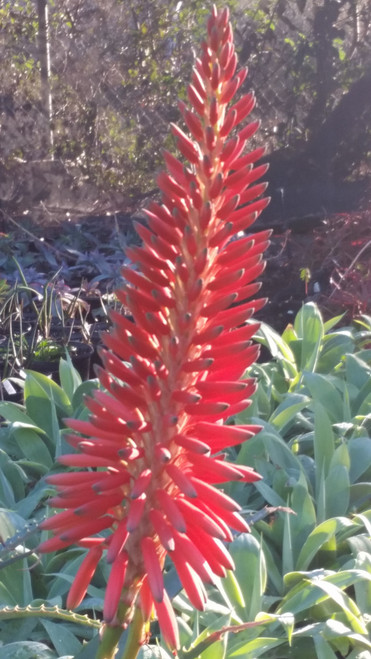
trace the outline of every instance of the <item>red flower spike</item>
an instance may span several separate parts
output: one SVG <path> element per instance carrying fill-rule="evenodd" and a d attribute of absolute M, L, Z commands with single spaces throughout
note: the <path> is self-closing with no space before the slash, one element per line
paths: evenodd
<path fill-rule="evenodd" d="M 215 583 L 215 576 L 224 576 L 234 565 L 223 542 L 232 541 L 231 529 L 246 533 L 249 529 L 233 499 L 212 484 L 232 480 L 252 483 L 260 477 L 249 466 L 228 463 L 219 452 L 249 439 L 260 430 L 260 426 L 223 426 L 223 421 L 248 405 L 255 388 L 254 380 L 241 380 L 245 369 L 257 358 L 258 346 L 249 344 L 259 325 L 247 321 L 265 304 L 265 299 L 247 300 L 258 292 L 260 284 L 253 281 L 263 270 L 262 254 L 268 245 L 269 230 L 241 238 L 234 235 L 249 226 L 266 206 L 265 183 L 255 183 L 266 171 L 267 165 L 254 166 L 264 153 L 262 146 L 245 153 L 246 144 L 261 124 L 253 120 L 233 135 L 234 128 L 247 117 L 256 103 L 253 92 L 235 97 L 246 77 L 247 69 L 236 72 L 237 62 L 228 10 L 212 9 L 207 35 L 187 89 L 189 103 L 178 103 L 186 130 L 170 125 L 181 156 L 164 151 L 166 170 L 157 176 L 162 201 L 148 205 L 146 223 L 135 224 L 144 244 L 126 249 L 134 267 L 121 270 L 127 284 L 116 292 L 117 299 L 129 310 L 132 320 L 116 312 L 111 312 L 112 330 L 103 336 L 102 365 L 96 371 L 101 386 L 85 402 L 89 418 L 65 420 L 72 432 L 65 438 L 77 452 L 59 457 L 59 464 L 79 471 L 53 474 L 46 480 L 58 490 L 51 503 L 62 510 L 41 525 L 54 535 L 39 546 L 41 552 L 62 550 L 74 543 L 87 551 L 68 596 L 67 607 L 81 604 L 100 559 L 111 564 L 103 611 L 105 623 L 126 627 L 135 606 L 141 607 L 143 620 L 149 620 L 154 608 L 164 638 L 171 648 L 180 647 L 176 619 L 163 583 L 162 570 L 167 553 L 172 560 L 191 603 L 202 610 L 207 602 L 203 583 Z M 124 608 L 129 617 L 121 619 Z"/>

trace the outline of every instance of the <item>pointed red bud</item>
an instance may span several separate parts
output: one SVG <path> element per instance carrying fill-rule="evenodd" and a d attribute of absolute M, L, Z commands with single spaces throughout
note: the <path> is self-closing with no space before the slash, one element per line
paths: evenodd
<path fill-rule="evenodd" d="M 217 99 L 213 96 L 210 103 L 209 118 L 211 126 L 214 126 L 217 122 L 219 118 L 219 109 Z"/>
<path fill-rule="evenodd" d="M 103 614 L 104 620 L 109 623 L 115 619 L 124 583 L 127 564 L 128 562 L 128 557 L 126 553 L 122 551 L 116 558 L 112 566 L 110 574 L 108 579 L 104 601 Z"/>
<path fill-rule="evenodd" d="M 237 123 L 237 112 L 234 110 L 229 110 L 227 114 L 224 122 L 219 132 L 220 137 L 224 138 L 227 137 Z"/>
<path fill-rule="evenodd" d="M 166 492 L 164 490 L 158 489 L 155 494 L 160 508 L 167 518 L 170 523 L 175 529 L 181 533 L 184 533 L 186 530 L 186 524 L 183 516 L 177 506 L 173 498 Z"/>
<path fill-rule="evenodd" d="M 218 87 L 220 83 L 221 71 L 220 66 L 218 62 L 215 62 L 212 70 L 211 85 L 211 86 L 213 90 L 217 90 Z"/>
<path fill-rule="evenodd" d="M 230 42 L 226 42 L 222 48 L 220 53 L 219 60 L 220 66 L 224 69 L 226 68 L 234 51 L 233 46 Z M 224 73 L 223 71 L 223 75 L 224 77 Z"/>
<path fill-rule="evenodd" d="M 144 537 L 140 542 L 141 550 L 146 572 L 148 576 L 148 581 L 153 597 L 156 602 L 162 602 L 164 594 L 164 582 L 162 573 L 162 569 L 160 565 L 158 556 L 154 542 L 151 537 Z"/>
<path fill-rule="evenodd" d="M 193 107 L 196 111 L 196 112 L 202 116 L 204 113 L 205 107 L 203 99 L 201 97 L 198 92 L 193 85 L 189 85 L 187 88 L 187 94 L 190 102 Z"/>
<path fill-rule="evenodd" d="M 229 103 L 235 94 L 239 86 L 239 81 L 237 77 L 235 78 L 228 79 L 228 82 L 224 85 L 219 101 L 221 104 L 225 104 Z M 234 62 L 234 58 L 232 58 L 230 62 Z M 231 69 L 232 67 L 231 63 L 230 65 Z"/>
<path fill-rule="evenodd" d="M 191 133 L 194 138 L 200 141 L 204 138 L 204 132 L 202 124 L 199 118 L 194 112 L 186 111 L 184 115 L 184 119 L 188 129 Z"/>
<path fill-rule="evenodd" d="M 232 82 L 232 78 L 235 72 L 237 65 L 237 56 L 233 51 L 227 64 L 224 68 L 223 73 L 224 80 Z M 234 85 L 230 88 L 234 89 L 234 90 L 228 101 L 221 99 L 221 102 L 229 102 L 234 95 L 237 90 L 239 85 L 239 80 L 235 79 L 236 86 Z"/>
<path fill-rule="evenodd" d="M 178 146 L 183 155 L 187 158 L 193 163 L 199 163 L 199 154 L 197 149 L 194 144 L 176 124 L 171 124 L 171 130 L 173 134 L 177 139 Z"/>

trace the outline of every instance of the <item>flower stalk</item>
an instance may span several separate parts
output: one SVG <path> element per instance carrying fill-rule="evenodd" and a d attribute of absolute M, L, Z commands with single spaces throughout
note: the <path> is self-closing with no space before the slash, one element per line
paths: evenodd
<path fill-rule="evenodd" d="M 164 640 L 173 649 L 180 647 L 176 617 L 164 586 L 163 569 L 166 556 L 171 559 L 192 605 L 202 610 L 207 600 L 205 586 L 235 567 L 224 543 L 232 541 L 231 529 L 242 532 L 249 530 L 237 503 L 214 485 L 233 480 L 252 483 L 261 477 L 249 467 L 229 463 L 223 451 L 252 437 L 261 429 L 256 426 L 222 424 L 247 406 L 255 389 L 255 381 L 243 379 L 244 371 L 257 359 L 258 347 L 250 341 L 259 325 L 250 320 L 266 301 L 252 298 L 261 286 L 254 281 L 264 271 L 263 253 L 268 244 L 269 230 L 242 236 L 270 201 L 263 196 L 267 184 L 255 182 L 266 172 L 267 165 L 254 166 L 265 151 L 261 147 L 245 153 L 246 144 L 259 127 L 259 121 L 245 122 L 256 101 L 251 91 L 234 100 L 248 73 L 245 68 L 236 73 L 237 61 L 227 9 L 220 11 L 214 7 L 207 26 L 207 35 L 187 89 L 188 103 L 178 104 L 186 129 L 170 125 L 181 157 L 164 151 L 166 170 L 157 177 L 162 202 L 149 204 L 146 224 L 137 223 L 136 228 L 144 244 L 126 250 L 134 266 L 122 269 L 127 285 L 116 293 L 134 320 L 112 311 L 113 330 L 104 336 L 103 365 L 97 372 L 102 387 L 86 400 L 89 420 L 68 419 L 71 431 L 67 439 L 76 452 L 59 457 L 59 463 L 74 470 L 48 476 L 47 481 L 58 490 L 50 504 L 63 510 L 41 524 L 54 535 L 39 546 L 40 552 L 53 551 L 76 544 L 87 551 L 67 598 L 68 609 L 80 605 L 99 562 L 104 558 L 111 566 L 102 613 L 105 623 L 99 657 L 111 657 L 122 629 L 130 625 L 130 656 L 134 657 L 145 637 L 144 630 L 153 616 L 157 617 Z"/>

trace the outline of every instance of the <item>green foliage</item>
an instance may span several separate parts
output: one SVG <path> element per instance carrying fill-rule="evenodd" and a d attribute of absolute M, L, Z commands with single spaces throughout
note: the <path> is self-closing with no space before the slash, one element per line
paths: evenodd
<path fill-rule="evenodd" d="M 47 377 L 37 372 L 27 371 L 24 392 L 24 405 L 0 401 L 0 416 L 8 421 L 0 426 L 0 536 L 2 543 L 0 550 L 0 587 L 2 631 L 1 639 L 4 645 L 0 650 L 7 657 L 35 656 L 39 659 L 45 657 L 75 656 L 82 647 L 82 641 L 91 639 L 100 623 L 87 617 L 61 610 L 62 594 L 67 590 L 69 577 L 53 575 L 53 560 L 49 558 L 42 565 L 34 551 L 40 537 L 38 524 L 48 513 L 47 500 L 52 491 L 42 477 L 51 471 L 57 457 L 69 449 L 63 437 L 65 433 L 64 417 L 84 415 L 83 396 L 97 386 L 97 381 L 82 382 L 69 357 L 60 361 L 60 387 Z M 74 561 L 78 560 L 78 552 L 71 551 Z M 41 643 L 47 636 L 49 645 Z M 12 642 L 16 636 L 17 642 Z"/>
<path fill-rule="evenodd" d="M 250 369 L 260 379 L 251 407 L 239 415 L 237 422 L 263 424 L 263 430 L 233 453 L 236 462 L 254 466 L 264 478 L 255 485 L 222 485 L 239 501 L 252 529 L 251 534 L 237 534 L 229 549 L 237 569 L 208 589 L 209 600 L 204 612 L 195 611 L 180 588 L 178 577 L 170 564 L 166 569 L 165 582 L 178 616 L 182 648 L 179 659 L 231 659 L 235 657 L 276 659 L 348 656 L 354 659 L 370 654 L 368 613 L 371 609 L 371 512 L 369 508 L 371 472 L 370 412 L 371 390 L 370 318 L 360 318 L 354 326 L 337 328 L 340 317 L 324 323 L 316 305 L 306 304 L 281 337 L 264 323 L 256 338 L 271 351 L 272 359 Z M 0 585 L 3 652 L 7 656 L 24 656 L 25 642 L 38 659 L 70 656 L 88 659 L 97 651 L 99 621 L 108 567 L 100 566 L 77 614 L 63 610 L 64 597 L 83 558 L 81 550 L 71 548 L 38 558 L 34 550 L 41 536 L 37 525 L 49 512 L 47 500 L 52 490 L 41 477 L 57 468 L 55 458 L 69 450 L 64 439 L 66 417 L 86 418 L 83 396 L 97 386 L 97 380 L 83 383 L 68 358 L 60 361 L 60 386 L 38 373 L 27 371 L 24 405 L 0 402 L 0 415 L 7 420 L 0 428 Z M 140 659 L 169 658 L 158 637 L 159 646 L 148 645 L 141 650 Z M 124 633 L 119 645 L 123 651 L 126 637 Z"/>
<path fill-rule="evenodd" d="M 292 636 L 285 641 L 282 634 L 273 635 L 271 622 L 258 637 L 269 637 L 262 656 L 276 657 L 301 656 L 334 656 L 338 652 L 370 650 L 367 614 L 371 598 L 370 485 L 371 468 L 370 415 L 370 351 L 364 347 L 371 334 L 371 319 L 364 317 L 357 327 L 334 329 L 340 318 L 324 323 L 317 307 L 310 303 L 303 306 L 290 327 L 280 336 L 263 324 L 257 337 L 271 352 L 274 359 L 251 370 L 260 380 L 251 407 L 238 416 L 238 422 L 246 423 L 263 421 L 263 429 L 258 435 L 242 446 L 236 457 L 236 462 L 254 466 L 265 478 L 255 486 L 258 494 L 251 489 L 234 485 L 230 489 L 247 511 L 256 510 L 265 505 L 272 507 L 275 516 L 268 521 L 256 521 L 252 536 L 261 547 L 268 575 L 267 589 L 261 589 L 261 572 L 254 563 L 254 551 L 246 552 L 242 569 L 237 568 L 236 576 L 240 585 L 249 573 L 246 563 L 252 560 L 254 584 L 249 586 L 250 607 L 260 589 L 261 599 L 254 609 L 276 615 L 290 614 L 293 618 Z M 243 644 L 239 635 L 236 651 L 247 657 L 261 656 L 248 643 Z M 279 649 L 266 651 L 279 641 Z"/>

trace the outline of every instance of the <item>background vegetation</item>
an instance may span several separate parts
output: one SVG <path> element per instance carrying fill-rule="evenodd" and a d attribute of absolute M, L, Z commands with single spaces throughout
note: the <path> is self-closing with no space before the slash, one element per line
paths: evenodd
<path fill-rule="evenodd" d="M 86 213 L 94 210 L 115 210 L 137 206 L 153 189 L 154 173 L 159 166 L 161 148 L 167 146 L 167 122 L 178 118 L 175 99 L 182 97 L 209 6 L 200 0 L 151 0 L 101 0 L 2 0 L 0 7 L 0 118 L 1 124 L 0 201 L 3 212 L 18 213 L 25 211 L 48 221 L 64 213 Z M 258 98 L 257 114 L 262 122 L 270 154 L 273 203 L 269 212 L 291 214 L 325 208 L 339 210 L 356 202 L 364 194 L 370 175 L 368 160 L 371 149 L 371 42 L 370 38 L 371 8 L 368 0 L 235 0 L 229 2 L 240 64 L 249 64 L 250 73 L 244 89 L 254 88 Z M 49 14 L 48 25 L 44 23 L 46 7 Z"/>

